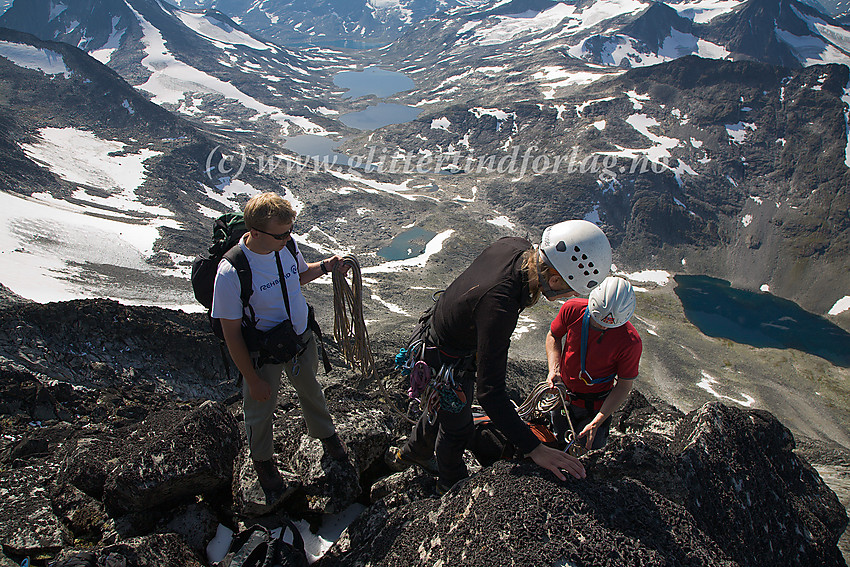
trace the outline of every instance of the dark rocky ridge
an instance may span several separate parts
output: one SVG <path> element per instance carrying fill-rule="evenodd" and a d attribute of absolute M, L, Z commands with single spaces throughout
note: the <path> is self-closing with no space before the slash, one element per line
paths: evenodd
<path fill-rule="evenodd" d="M 337 510 L 354 501 L 372 504 L 320 565 L 362 565 L 501 564 L 508 551 L 516 564 L 653 565 L 844 565 L 836 544 L 847 523 L 845 510 L 806 459 L 847 471 L 850 452 L 807 440 L 797 452 L 792 434 L 768 412 L 740 410 L 712 402 L 686 415 L 659 400 L 649 401 L 637 393 L 616 417 L 616 431 L 607 448 L 587 455 L 588 480 L 560 483 L 548 472 L 521 462 L 498 462 L 439 500 L 433 494 L 433 480 L 413 469 L 392 476 L 382 463 L 383 451 L 406 433 L 408 425 L 385 405 L 383 396 L 343 368 L 330 341 L 335 371 L 321 378 L 340 432 L 352 452 L 351 464 L 341 467 L 322 459 L 319 443 L 306 437 L 294 392 L 284 389 L 276 419 L 276 451 L 291 483 L 287 499 L 274 509 L 265 505 L 253 479 L 240 432 L 240 404 L 232 384 L 221 377 L 220 358 L 203 315 L 125 306 L 104 299 L 38 305 L 4 294 L 0 314 L 4 340 L 0 342 L 0 415 L 4 436 L 0 442 L 0 486 L 5 491 L 0 521 L 1 565 L 30 556 L 37 565 L 89 549 L 102 558 L 113 552 L 126 556 L 127 565 L 206 565 L 203 549 L 219 521 L 233 527 L 283 513 L 318 523 L 322 512 Z M 372 338 L 380 376 L 392 376 L 392 355 L 407 330 L 387 329 Z M 534 382 L 535 363 L 515 359 L 511 364 L 514 396 L 518 401 Z M 396 407 L 403 407 L 404 390 L 390 379 L 390 396 Z"/>

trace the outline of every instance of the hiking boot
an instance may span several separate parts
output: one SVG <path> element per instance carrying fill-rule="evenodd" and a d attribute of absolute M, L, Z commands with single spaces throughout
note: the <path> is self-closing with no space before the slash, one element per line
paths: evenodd
<path fill-rule="evenodd" d="M 433 476 L 438 476 L 438 466 L 435 457 L 427 459 L 421 459 L 409 453 L 403 452 L 403 450 L 391 448 L 386 456 L 385 461 L 391 470 L 398 472 L 402 471 L 414 465 L 421 467 L 427 473 Z"/>
<path fill-rule="evenodd" d="M 345 445 L 337 433 L 335 433 L 331 436 L 321 440 L 325 453 L 335 460 L 340 461 L 345 461 L 348 457 L 348 452 Z"/>
<path fill-rule="evenodd" d="M 258 461 L 254 460 L 253 465 L 260 485 L 266 494 L 278 494 L 282 492 L 285 485 L 284 481 L 273 460 Z"/>

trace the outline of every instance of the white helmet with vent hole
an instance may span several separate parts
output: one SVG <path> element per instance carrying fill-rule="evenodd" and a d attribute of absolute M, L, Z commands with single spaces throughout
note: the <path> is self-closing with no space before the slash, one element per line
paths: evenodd
<path fill-rule="evenodd" d="M 556 270 L 571 288 L 582 295 L 587 295 L 607 277 L 612 261 L 612 251 L 609 241 L 601 229 L 593 223 L 585 220 L 569 220 L 548 227 L 543 233 L 540 250 L 544 254 L 546 263 Z"/>
<path fill-rule="evenodd" d="M 614 328 L 623 325 L 629 321 L 635 310 L 636 299 L 632 285 L 624 279 L 619 277 L 608 277 L 590 293 L 587 307 L 593 320 L 604 328 Z"/>

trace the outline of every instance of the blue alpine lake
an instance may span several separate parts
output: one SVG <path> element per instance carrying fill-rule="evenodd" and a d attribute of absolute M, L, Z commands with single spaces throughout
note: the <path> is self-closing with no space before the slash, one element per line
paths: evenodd
<path fill-rule="evenodd" d="M 850 333 L 826 319 L 803 309 L 793 302 L 767 293 L 748 291 L 732 288 L 730 282 L 706 276 L 676 275 L 674 279 L 677 285 L 674 290 L 683 305 L 685 316 L 705 335 L 729 339 L 735 342 L 761 348 L 792 348 L 818 356 L 838 366 L 850 368 Z"/>
<path fill-rule="evenodd" d="M 381 69 L 377 67 L 369 67 L 362 71 L 343 71 L 336 74 L 333 78 L 334 85 L 348 89 L 345 98 L 358 98 L 363 96 L 372 95 L 382 98 L 411 89 L 416 85 L 412 79 L 401 73 Z"/>
<path fill-rule="evenodd" d="M 340 121 L 347 126 L 361 130 L 374 130 L 392 124 L 398 124 L 407 122 L 416 118 L 421 110 L 410 106 L 386 103 L 379 103 L 379 104 L 367 107 L 366 109 L 358 112 L 348 113 L 341 116 Z"/>
<path fill-rule="evenodd" d="M 330 165 L 346 165 L 351 166 L 354 162 L 348 156 L 334 151 L 343 142 L 331 140 L 330 137 L 306 134 L 285 138 L 284 147 L 292 150 L 303 156 L 313 158 L 321 162 L 327 161 Z"/>
<path fill-rule="evenodd" d="M 377 254 L 382 257 L 388 260 L 402 260 L 416 256 L 424 252 L 425 244 L 437 234 L 419 227 L 414 227 L 395 237 L 389 245 L 380 249 Z M 418 244 L 413 244 L 415 240 Z"/>
<path fill-rule="evenodd" d="M 415 87 L 414 81 L 402 73 L 388 71 L 375 67 L 369 67 L 362 71 L 343 71 L 335 75 L 333 79 L 335 85 L 349 89 L 344 98 L 357 98 L 368 95 L 384 97 Z M 421 111 L 415 107 L 381 102 L 370 106 L 361 111 L 344 114 L 339 117 L 339 121 L 349 127 L 366 131 L 374 130 L 392 124 L 404 123 L 416 118 Z M 361 167 L 363 162 L 355 160 L 334 151 L 342 142 L 332 140 L 325 136 L 307 135 L 301 135 L 286 138 L 283 146 L 303 156 L 313 158 L 321 162 Z"/>

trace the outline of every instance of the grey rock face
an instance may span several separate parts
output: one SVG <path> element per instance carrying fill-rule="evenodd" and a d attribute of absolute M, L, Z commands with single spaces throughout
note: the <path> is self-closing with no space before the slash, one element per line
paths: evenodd
<path fill-rule="evenodd" d="M 108 509 L 120 512 L 136 512 L 184 501 L 192 496 L 211 492 L 230 486 L 235 458 L 240 446 L 240 438 L 235 420 L 222 404 L 208 401 L 171 425 L 168 423 L 175 418 L 165 412 L 151 415 L 130 441 L 139 443 L 143 449 L 137 454 L 131 455 L 108 474 L 104 490 L 104 501 Z"/>
<path fill-rule="evenodd" d="M 28 554 L 34 551 L 39 552 L 55 553 L 70 542 L 70 533 L 53 511 L 46 483 L 55 475 L 55 467 L 48 465 L 35 465 L 17 469 L 0 471 L 0 494 L 2 501 L 0 508 L 0 539 L 4 548 L 15 554 Z"/>

